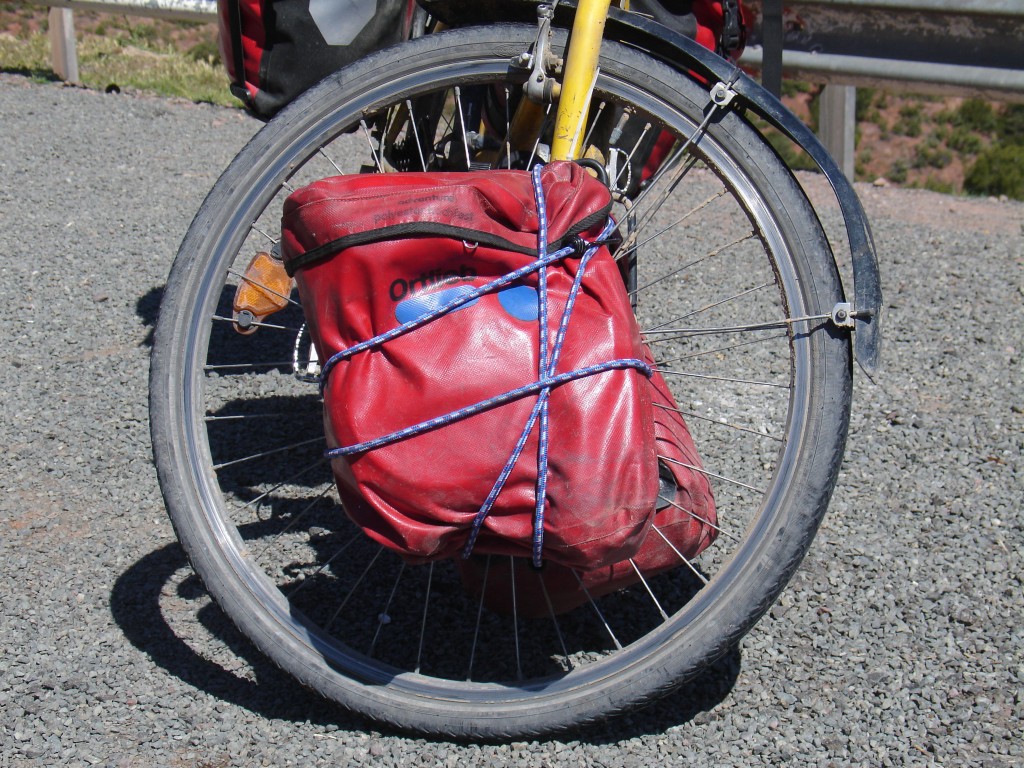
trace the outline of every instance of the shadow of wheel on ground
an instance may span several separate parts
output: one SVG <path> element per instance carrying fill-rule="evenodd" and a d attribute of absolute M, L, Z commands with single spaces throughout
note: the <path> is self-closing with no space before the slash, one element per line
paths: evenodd
<path fill-rule="evenodd" d="M 128 641 L 162 669 L 192 687 L 265 718 L 304 722 L 358 732 L 381 729 L 306 689 L 264 657 L 211 600 L 199 579 L 194 575 L 180 546 L 174 542 L 148 553 L 122 573 L 111 590 L 111 614 Z M 733 649 L 693 680 L 643 709 L 570 733 L 551 736 L 595 744 L 610 744 L 648 734 L 656 734 L 686 723 L 715 708 L 729 695 L 739 674 L 742 659 L 738 647 Z"/>

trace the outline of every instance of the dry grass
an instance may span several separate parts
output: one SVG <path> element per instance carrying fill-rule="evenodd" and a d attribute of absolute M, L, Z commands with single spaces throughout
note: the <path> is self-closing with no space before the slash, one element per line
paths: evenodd
<path fill-rule="evenodd" d="M 75 13 L 79 81 L 88 88 L 146 91 L 155 94 L 229 106 L 239 106 L 239 102 L 229 93 L 227 76 L 216 54 L 216 25 L 147 20 L 102 14 L 85 14 Z M 0 3 L 0 71 L 13 72 L 44 80 L 57 79 L 51 66 L 46 7 L 18 6 Z"/>

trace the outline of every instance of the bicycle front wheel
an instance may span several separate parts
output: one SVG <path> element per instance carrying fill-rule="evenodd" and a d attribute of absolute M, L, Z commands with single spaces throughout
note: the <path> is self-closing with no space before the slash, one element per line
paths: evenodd
<path fill-rule="evenodd" d="M 715 544 L 695 559 L 559 616 L 531 619 L 493 614 L 463 591 L 451 563 L 412 567 L 360 534 L 341 510 L 325 460 L 321 410 L 297 297 L 248 336 L 235 333 L 231 299 L 253 253 L 273 249 L 283 200 L 297 186 L 338 173 L 526 167 L 545 158 L 550 119 L 541 114 L 525 143 L 513 123 L 526 73 L 509 63 L 531 45 L 534 28 L 507 24 L 428 36 L 376 55 L 326 80 L 272 120 L 235 159 L 211 192 L 185 238 L 169 279 L 155 340 L 151 378 L 151 416 L 155 457 L 169 513 L 194 567 L 217 602 L 264 653 L 303 683 L 346 707 L 400 728 L 455 737 L 522 737 L 581 724 L 633 706 L 691 677 L 734 645 L 776 598 L 805 554 L 825 510 L 836 479 L 847 431 L 851 384 L 850 339 L 826 320 L 842 293 L 834 263 L 816 216 L 793 177 L 761 134 L 736 111 L 725 111 L 699 131 L 710 100 L 707 88 L 630 48 L 610 42 L 603 47 L 586 142 L 588 153 L 609 170 L 625 241 L 620 248 L 639 324 L 693 434 L 715 492 L 721 531 Z M 496 558 L 492 568 L 516 569 L 521 563 Z"/>

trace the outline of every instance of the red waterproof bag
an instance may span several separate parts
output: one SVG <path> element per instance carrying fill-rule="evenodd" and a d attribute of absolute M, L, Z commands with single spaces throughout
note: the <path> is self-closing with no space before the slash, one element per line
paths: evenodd
<path fill-rule="evenodd" d="M 457 557 L 470 590 L 479 589 L 475 573 L 486 554 L 541 558 L 557 611 L 586 599 L 572 570 L 582 573 L 589 591 L 603 593 L 637 580 L 629 558 L 640 558 L 639 567 L 655 571 L 681 562 L 664 539 L 690 558 L 713 541 L 715 518 L 711 491 L 688 433 L 641 340 L 619 270 L 606 245 L 594 242 L 608 229 L 609 191 L 574 163 L 552 163 L 532 176 L 524 171 L 363 175 L 324 179 L 291 194 L 284 207 L 281 250 L 287 268 L 295 277 L 316 349 L 324 367 L 325 424 L 336 481 L 347 513 L 370 537 L 415 562 Z M 488 602 L 500 609 L 502 597 L 488 585 Z M 673 504 L 658 510 L 659 486 Z M 537 188 L 544 216 L 538 216 Z"/>

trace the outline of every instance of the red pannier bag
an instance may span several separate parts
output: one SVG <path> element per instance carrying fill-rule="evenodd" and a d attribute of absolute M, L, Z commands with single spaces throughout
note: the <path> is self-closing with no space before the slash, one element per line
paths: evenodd
<path fill-rule="evenodd" d="M 293 193 L 286 202 L 282 222 L 282 253 L 286 268 L 295 278 L 323 373 L 324 422 L 335 480 L 347 514 L 368 536 L 414 563 L 455 558 L 470 592 L 480 591 L 480 565 L 488 554 L 531 558 L 542 570 L 547 597 L 559 611 L 638 580 L 630 558 L 646 573 L 671 567 L 703 550 L 714 538 L 716 522 L 712 494 L 689 433 L 639 334 L 618 267 L 601 237 L 611 229 L 609 190 L 574 163 L 551 163 L 533 174 L 523 171 L 357 175 L 323 179 Z M 539 615 L 549 609 L 536 577 L 521 594 Z M 500 576 L 488 581 L 486 602 L 503 610 Z"/>

